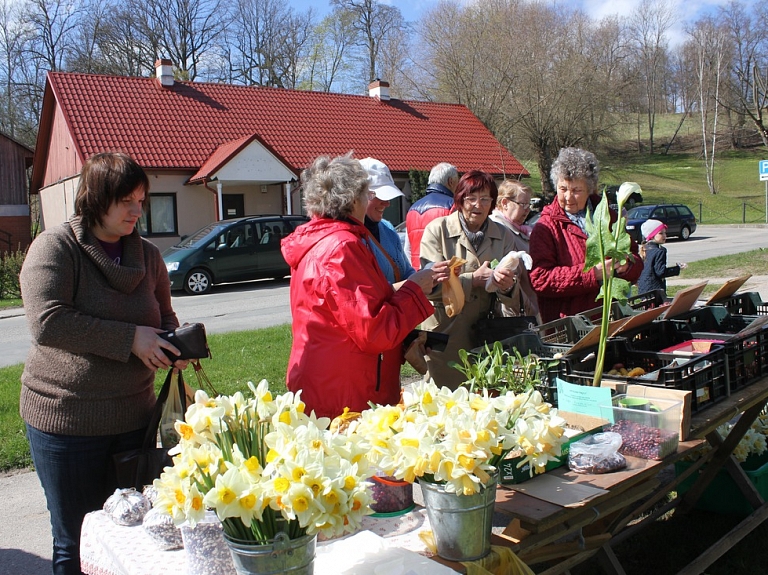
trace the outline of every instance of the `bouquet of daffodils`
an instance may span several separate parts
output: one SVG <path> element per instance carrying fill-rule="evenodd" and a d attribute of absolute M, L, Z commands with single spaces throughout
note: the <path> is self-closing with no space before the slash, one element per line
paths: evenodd
<path fill-rule="evenodd" d="M 543 401 L 540 393 L 532 389 L 519 394 L 509 391 L 497 397 L 490 397 L 486 389 L 474 394 L 463 386 L 454 391 L 444 387 L 439 389 L 433 382 L 418 382 L 403 394 L 403 404 L 392 406 L 377 406 L 362 412 L 360 418 L 347 428 L 347 434 L 362 436 L 370 447 L 367 456 L 371 463 L 387 475 L 410 482 L 418 478 L 445 485 L 446 491 L 466 495 L 477 493 L 487 484 L 501 459 L 510 451 L 519 451 L 524 455 L 519 467 L 530 461 L 533 472 L 543 472 L 547 462 L 560 455 L 565 422 L 550 405 Z"/>
<path fill-rule="evenodd" d="M 766 439 L 768 432 L 768 415 L 763 411 L 752 424 L 740 441 L 734 450 L 733 454 L 737 461 L 741 463 L 745 462 L 749 456 L 753 455 L 760 456 L 768 449 L 768 445 Z M 718 427 L 717 431 L 722 438 L 726 437 L 734 427 L 735 422 L 729 422 Z"/>
<path fill-rule="evenodd" d="M 282 530 L 292 539 L 317 533 L 332 537 L 357 530 L 364 515 L 369 514 L 371 500 L 365 481 L 372 474 L 364 453 L 367 447 L 361 437 L 335 434 L 327 430 L 330 420 L 306 415 L 298 394 L 289 393 L 273 398 L 265 380 L 255 386 L 249 382 L 253 397 L 247 398 L 241 393 L 211 398 L 201 389 L 195 393 L 195 402 L 187 410 L 184 421 L 176 421 L 176 429 L 182 439 L 174 452 L 173 462 L 154 483 L 158 493 L 155 506 L 172 517 L 177 525 L 187 522 L 193 525 L 202 519 L 207 508 L 214 509 L 222 522 L 225 534 L 231 538 L 258 544 L 267 542 Z"/>

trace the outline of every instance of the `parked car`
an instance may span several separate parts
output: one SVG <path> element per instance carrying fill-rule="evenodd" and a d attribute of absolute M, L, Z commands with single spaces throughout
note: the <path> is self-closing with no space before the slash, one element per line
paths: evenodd
<path fill-rule="evenodd" d="M 280 250 L 280 239 L 289 234 L 298 226 L 309 220 L 303 216 L 259 215 L 220 221 L 209 224 L 184 239 L 178 244 L 165 250 L 162 255 L 168 271 L 172 290 L 184 290 L 190 294 L 207 294 L 214 284 L 243 281 L 265 278 L 282 278 L 290 272 Z"/>
<path fill-rule="evenodd" d="M 639 243 L 643 240 L 641 232 L 641 226 L 647 219 L 656 219 L 667 225 L 667 235 L 678 237 L 682 240 L 687 240 L 697 227 L 696 219 L 693 213 L 687 206 L 680 204 L 658 204 L 634 207 L 627 212 L 627 223 L 626 228 L 630 235 Z"/>
<path fill-rule="evenodd" d="M 620 187 L 619 185 L 604 185 L 601 190 L 601 194 L 603 190 L 608 198 L 609 206 L 615 209 L 617 208 L 617 194 Z M 624 207 L 629 210 L 637 204 L 641 204 L 643 200 L 641 192 L 633 192 L 625 202 Z"/>

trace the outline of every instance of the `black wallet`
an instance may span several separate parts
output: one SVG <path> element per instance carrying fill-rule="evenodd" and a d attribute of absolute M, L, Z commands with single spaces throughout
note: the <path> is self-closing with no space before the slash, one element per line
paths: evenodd
<path fill-rule="evenodd" d="M 437 332 L 427 331 L 427 339 L 425 345 L 426 348 L 437 351 L 443 352 L 446 348 L 449 339 L 449 335 Z M 412 330 L 406 337 L 404 341 L 404 348 L 407 349 L 410 345 L 418 336 L 421 330 Z"/>
<path fill-rule="evenodd" d="M 165 349 L 162 349 L 168 357 L 174 361 L 179 359 L 188 360 L 192 360 L 204 358 L 211 358 L 211 354 L 208 346 L 204 323 L 194 323 L 181 326 L 175 330 L 157 334 L 162 338 L 171 343 L 180 350 L 181 355 L 177 356 Z"/>

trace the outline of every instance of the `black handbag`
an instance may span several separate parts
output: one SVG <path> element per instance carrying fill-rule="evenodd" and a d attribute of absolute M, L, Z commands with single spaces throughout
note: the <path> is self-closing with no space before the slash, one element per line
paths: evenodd
<path fill-rule="evenodd" d="M 157 334 L 162 338 L 171 343 L 180 350 L 181 355 L 177 356 L 163 348 L 164 353 L 172 360 L 198 360 L 202 358 L 211 358 L 211 353 L 208 345 L 204 323 L 192 323 L 180 327 L 175 330 Z"/>
<path fill-rule="evenodd" d="M 172 460 L 168 453 L 168 448 L 157 447 L 157 436 L 164 405 L 168 398 L 172 381 L 172 375 L 173 369 L 169 369 L 168 374 L 159 394 L 149 423 L 146 431 L 142 447 L 118 453 L 113 455 L 113 465 L 118 487 L 127 488 L 133 487 L 141 491 L 144 485 L 152 484 L 153 480 L 159 477 L 164 467 L 172 465 Z M 182 409 L 186 412 L 185 389 L 181 371 L 179 371 L 177 384 L 182 403 Z"/>
<path fill-rule="evenodd" d="M 517 316 L 505 317 L 497 315 L 496 306 L 498 300 L 497 296 L 494 292 L 491 296 L 491 301 L 489 310 L 486 316 L 475 322 L 472 327 L 474 332 L 476 342 L 476 346 L 483 346 L 488 343 L 504 340 L 524 332 L 531 329 L 538 324 L 535 316 Z"/>

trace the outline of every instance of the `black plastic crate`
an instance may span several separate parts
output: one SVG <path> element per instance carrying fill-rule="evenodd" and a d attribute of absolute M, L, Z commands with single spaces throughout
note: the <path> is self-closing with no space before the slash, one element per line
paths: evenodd
<path fill-rule="evenodd" d="M 724 307 L 730 314 L 739 315 L 756 315 L 761 316 L 768 315 L 768 302 L 763 302 L 758 292 L 744 292 L 709 304 L 713 306 Z"/>
<path fill-rule="evenodd" d="M 626 341 L 629 350 L 655 352 L 694 338 L 690 328 L 684 321 L 678 323 L 667 320 L 661 320 L 648 323 L 637 328 L 619 334 L 615 339 L 622 339 Z"/>
<path fill-rule="evenodd" d="M 646 351 L 637 351 L 628 348 L 626 341 L 615 339 L 608 342 L 604 366 L 604 376 L 616 363 L 621 363 L 628 369 L 640 367 L 648 374 L 659 371 L 657 379 L 611 375 L 609 379 L 648 386 L 671 388 L 692 392 L 691 411 L 699 411 L 728 396 L 728 380 L 725 368 L 725 353 L 722 346 L 713 346 L 712 351 L 686 358 L 679 355 Z M 590 386 L 593 380 L 596 358 L 588 355 L 582 362 L 566 361 L 559 363 L 560 372 L 558 377 L 569 382 Z"/>
<path fill-rule="evenodd" d="M 725 334 L 734 334 L 742 330 L 759 317 L 755 315 L 731 315 L 726 308 L 722 306 L 705 306 L 697 308 L 671 318 L 669 321 L 679 324 L 685 324 L 691 332 L 707 332 Z"/>
<path fill-rule="evenodd" d="M 565 360 L 560 356 L 572 346 L 568 345 L 548 344 L 543 342 L 535 332 L 526 332 L 501 341 L 503 349 L 514 356 L 516 350 L 524 357 L 530 354 L 538 356 L 546 365 L 546 374 L 538 388 L 544 400 L 556 406 L 557 402 L 557 394 L 555 378 L 560 372 L 559 363 Z M 486 352 L 484 347 L 479 347 L 470 351 L 474 354 L 481 355 Z"/>
<path fill-rule="evenodd" d="M 626 303 L 622 303 L 618 301 L 612 301 L 610 319 L 612 321 L 633 316 L 647 310 L 652 309 L 664 304 L 666 300 L 663 290 L 654 290 L 626 298 Z M 579 313 L 578 315 L 585 318 L 589 322 L 595 325 L 600 325 L 602 320 L 603 307 L 599 306 Z"/>
<path fill-rule="evenodd" d="M 732 337 L 722 343 L 728 362 L 728 377 L 731 390 L 735 390 L 755 382 L 763 377 L 768 376 L 768 326 L 764 326 L 759 332 L 748 336 Z M 724 334 L 705 332 L 692 332 L 692 338 L 699 339 L 716 339 Z"/>
<path fill-rule="evenodd" d="M 568 316 L 540 325 L 534 329 L 543 344 L 563 344 L 569 346 L 573 345 L 590 332 L 595 326 L 585 318 L 580 316 Z"/>

